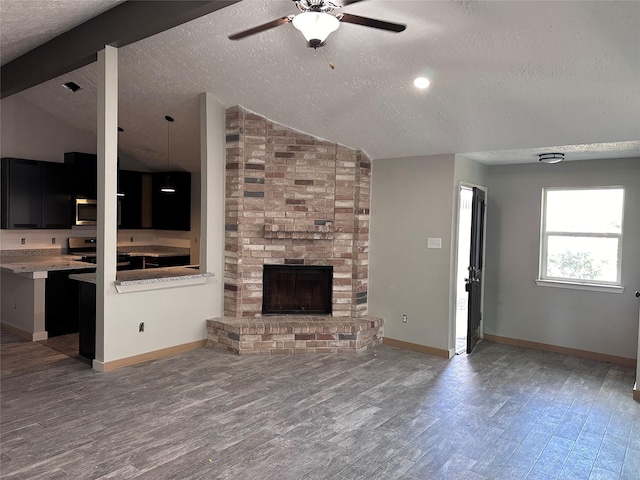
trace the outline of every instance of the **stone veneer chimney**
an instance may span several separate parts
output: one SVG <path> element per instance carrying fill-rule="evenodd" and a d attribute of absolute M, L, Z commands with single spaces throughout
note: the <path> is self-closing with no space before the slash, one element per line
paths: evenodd
<path fill-rule="evenodd" d="M 226 171 L 224 305 L 225 315 L 235 317 L 253 317 L 261 315 L 263 265 L 268 264 L 305 265 L 333 265 L 332 311 L 334 317 L 360 317 L 367 314 L 368 267 L 371 162 L 367 156 L 360 151 L 313 137 L 276 123 L 236 105 L 226 110 Z"/>

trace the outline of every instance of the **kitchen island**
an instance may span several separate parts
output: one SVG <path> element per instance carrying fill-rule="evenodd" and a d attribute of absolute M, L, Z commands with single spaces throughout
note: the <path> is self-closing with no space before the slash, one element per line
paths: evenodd
<path fill-rule="evenodd" d="M 90 272 L 96 270 L 93 266 L 81 261 L 77 256 L 62 254 L 60 249 L 4 251 L 0 258 L 0 273 L 2 301 L 1 306 L 1 316 L 3 325 L 18 334 L 33 341 L 45 340 L 50 336 L 71 333 L 77 328 L 77 312 L 69 310 L 69 303 L 75 301 L 77 287 L 68 281 L 68 272 Z"/>
<path fill-rule="evenodd" d="M 59 249 L 54 249 L 1 251 L 0 266 L 2 297 L 1 313 L 2 323 L 15 332 L 33 341 L 44 340 L 51 336 L 73 332 L 71 326 L 78 324 L 77 305 L 78 280 L 95 284 L 95 265 L 81 261 L 82 256 L 65 254 Z M 202 273 L 195 267 L 187 267 L 181 266 L 138 270 L 118 271 L 115 284 L 116 292 L 121 293 L 202 284 L 210 274 Z M 146 247 L 143 252 L 135 252 L 143 255 L 175 258 L 184 254 L 181 248 L 170 251 L 160 251 Z M 75 278 L 74 272 L 80 278 Z"/>

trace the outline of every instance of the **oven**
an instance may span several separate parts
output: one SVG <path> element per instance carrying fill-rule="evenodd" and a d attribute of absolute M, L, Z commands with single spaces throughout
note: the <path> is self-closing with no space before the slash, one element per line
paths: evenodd
<path fill-rule="evenodd" d="M 68 250 L 69 254 L 74 255 L 81 256 L 81 261 L 95 265 L 97 263 L 96 242 L 96 237 L 69 237 L 69 248 Z M 117 252 L 116 267 L 118 271 L 131 269 L 131 261 L 128 253 L 121 252 Z"/>

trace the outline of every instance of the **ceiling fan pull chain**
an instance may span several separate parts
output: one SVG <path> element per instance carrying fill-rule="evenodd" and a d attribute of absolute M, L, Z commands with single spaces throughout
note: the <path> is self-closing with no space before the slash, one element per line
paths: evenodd
<path fill-rule="evenodd" d="M 336 69 L 335 68 L 334 64 L 330 61 L 328 60 L 324 54 L 325 53 L 321 51 L 321 54 L 323 58 L 329 65 L 332 70 Z M 317 49 L 314 50 L 317 51 Z"/>

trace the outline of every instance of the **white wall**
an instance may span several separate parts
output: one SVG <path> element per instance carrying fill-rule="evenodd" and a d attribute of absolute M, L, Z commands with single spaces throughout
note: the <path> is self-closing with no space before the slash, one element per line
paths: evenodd
<path fill-rule="evenodd" d="M 372 163 L 372 183 L 369 286 L 369 313 L 385 319 L 385 337 L 443 350 L 449 350 L 451 244 L 455 155 L 438 155 L 434 156 L 376 160 Z M 442 238 L 442 249 L 427 249 L 428 237 Z M 403 313 L 409 317 L 405 325 L 401 320 Z"/>
<path fill-rule="evenodd" d="M 22 158 L 44 161 L 64 162 L 64 152 L 77 151 L 92 153 L 96 152 L 96 136 L 88 132 L 74 128 L 62 122 L 57 118 L 16 94 L 1 100 L 0 104 L 1 114 L 0 121 L 1 131 L 0 156 Z"/>
<path fill-rule="evenodd" d="M 565 162 L 555 165 L 525 164 L 489 167 L 486 259 L 484 332 L 490 334 L 630 358 L 634 358 L 638 353 L 638 302 L 633 293 L 640 285 L 640 158 Z M 625 204 L 622 255 L 622 281 L 625 291 L 621 294 L 543 287 L 537 286 L 534 281 L 538 275 L 541 206 L 541 192 L 543 187 L 578 187 L 608 185 L 625 186 Z"/>
<path fill-rule="evenodd" d="M 214 277 L 207 280 L 207 284 L 128 293 L 118 293 L 112 284 L 105 292 L 105 310 L 103 338 L 104 354 L 93 364 L 99 368 L 109 362 L 171 347 L 204 340 L 206 336 L 206 320 L 222 314 L 222 290 L 224 244 L 221 240 L 224 230 L 224 177 L 225 171 L 224 108 L 208 96 L 206 103 L 211 110 L 210 115 L 218 121 L 207 123 L 217 130 L 200 136 L 211 142 L 206 157 L 208 164 L 202 170 L 208 172 L 206 186 L 211 202 L 216 208 L 208 208 L 205 221 L 208 228 L 214 231 L 215 238 L 209 238 L 207 233 L 202 235 L 202 242 L 210 241 L 213 246 L 207 265 Z M 145 322 L 145 330 L 142 334 L 138 332 L 138 322 Z"/>
<path fill-rule="evenodd" d="M 1 298 L 0 321 L 14 327 L 30 335 L 33 341 L 47 339 L 45 328 L 45 278 L 31 278 L 26 274 L 17 274 L 2 270 L 0 276 Z"/>

